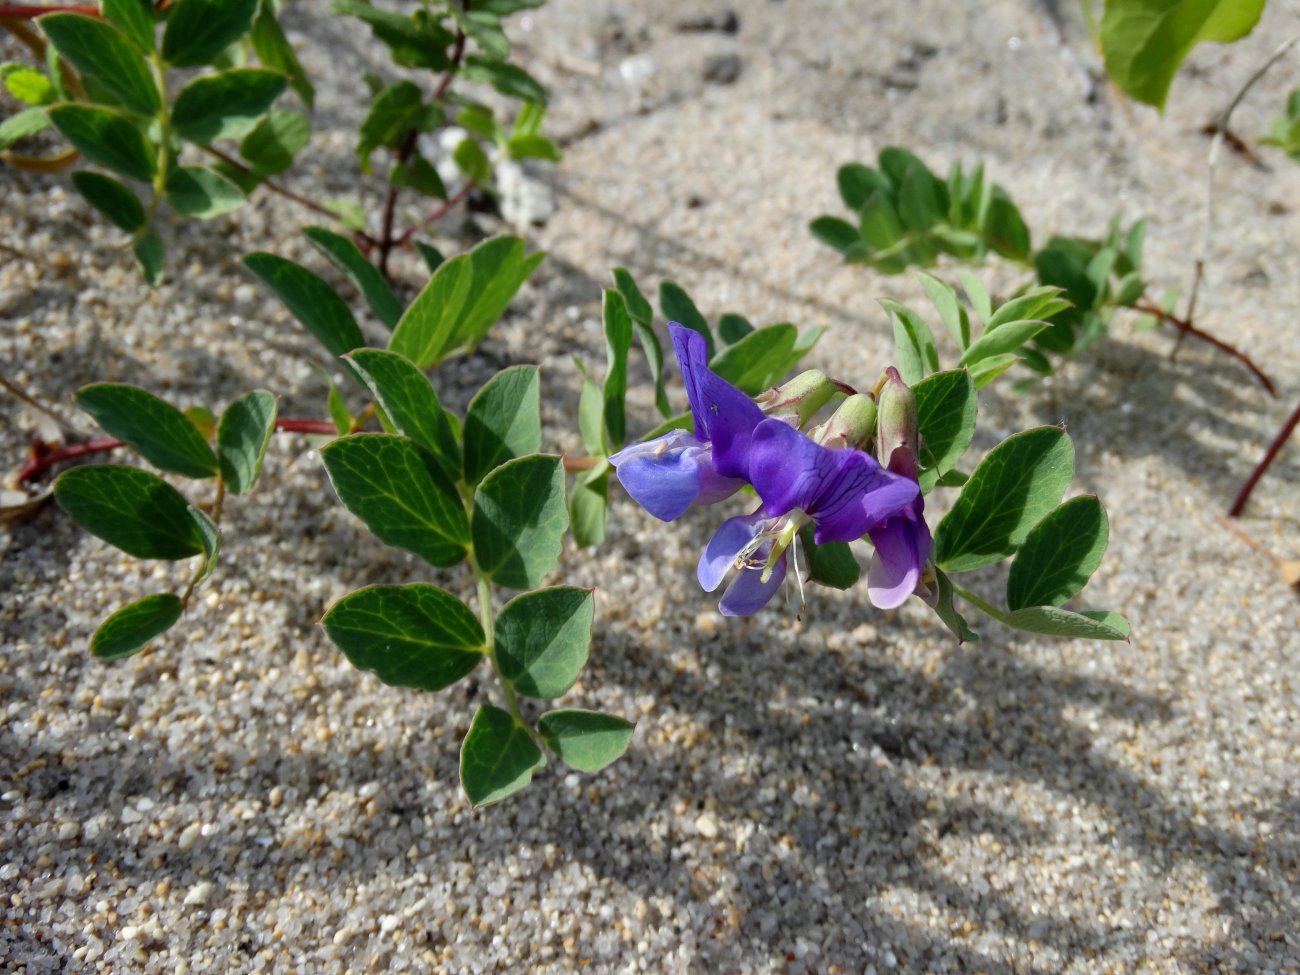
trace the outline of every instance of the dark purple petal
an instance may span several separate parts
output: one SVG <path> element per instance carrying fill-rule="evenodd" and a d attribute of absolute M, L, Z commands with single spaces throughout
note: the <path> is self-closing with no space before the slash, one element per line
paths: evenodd
<path fill-rule="evenodd" d="M 915 590 L 930 554 L 932 542 L 929 530 L 918 509 L 895 517 L 871 529 L 870 536 L 876 549 L 869 567 L 867 581 L 869 600 L 878 608 L 891 609 L 901 605 Z M 919 501 L 915 508 L 920 509 Z"/>
<path fill-rule="evenodd" d="M 749 462 L 750 479 L 762 499 L 769 517 L 777 517 L 799 508 L 811 517 L 816 527 L 815 541 L 820 544 L 830 541 L 850 541 L 861 536 L 871 526 L 899 512 L 919 496 L 919 489 L 915 482 L 884 471 L 872 457 L 855 449 L 831 449 L 821 446 L 780 420 L 770 419 L 758 425 L 753 434 Z"/>
<path fill-rule="evenodd" d="M 628 446 L 609 458 L 621 483 L 630 496 L 651 514 L 664 521 L 671 521 L 682 515 L 692 504 L 711 504 L 732 494 L 745 483 L 741 480 L 721 477 L 714 469 L 710 457 L 710 448 L 685 431 L 675 430 L 653 440 Z"/>
<path fill-rule="evenodd" d="M 686 387 L 698 439 L 713 443 L 713 464 L 718 473 L 728 477 L 747 478 L 747 458 L 752 432 L 765 418 L 763 411 L 743 392 L 708 369 L 707 343 L 702 335 L 675 322 L 669 322 L 669 331 Z"/>
<path fill-rule="evenodd" d="M 750 515 L 734 517 L 726 521 L 716 530 L 701 555 L 697 570 L 697 578 L 703 589 L 708 592 L 716 590 L 733 566 L 738 556 L 755 538 L 767 520 L 760 511 Z"/>
<path fill-rule="evenodd" d="M 740 569 L 719 602 L 719 610 L 723 616 L 750 616 L 767 604 L 780 588 L 787 571 L 787 553 L 781 552 L 767 581 L 762 581 L 763 572 L 761 567 Z M 767 553 L 770 549 L 770 543 L 766 543 L 755 556 L 765 564 Z"/>

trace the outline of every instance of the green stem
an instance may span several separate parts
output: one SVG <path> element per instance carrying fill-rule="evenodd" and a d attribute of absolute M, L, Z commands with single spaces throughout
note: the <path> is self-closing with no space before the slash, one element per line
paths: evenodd
<path fill-rule="evenodd" d="M 542 742 L 530 723 L 523 717 L 515 691 L 502 674 L 496 652 L 494 637 L 494 612 L 492 606 L 490 581 L 471 554 L 470 562 L 476 578 L 480 620 L 485 634 L 486 650 L 495 675 L 502 690 L 507 710 L 518 724 L 525 728 L 537 744 L 542 748 Z"/>
<path fill-rule="evenodd" d="M 949 579 L 950 583 L 954 592 L 991 617 L 1006 624 L 1007 615 L 997 608 Z"/>
<path fill-rule="evenodd" d="M 155 51 L 149 55 L 151 71 L 160 97 L 160 108 L 156 116 L 160 129 L 158 163 L 153 182 L 153 197 L 148 207 L 144 223 L 136 237 L 142 237 L 147 234 L 158 206 L 165 193 L 165 184 L 170 164 L 171 143 L 173 132 L 170 120 L 170 112 L 165 81 L 165 68 L 160 55 Z"/>

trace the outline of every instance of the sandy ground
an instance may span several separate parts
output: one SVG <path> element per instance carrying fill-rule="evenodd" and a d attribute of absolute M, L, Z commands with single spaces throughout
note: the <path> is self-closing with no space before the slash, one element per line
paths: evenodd
<path fill-rule="evenodd" d="M 1199 323 L 1249 350 L 1278 380 L 1277 402 L 1212 350 L 1116 324 L 1106 341 L 1027 394 L 983 396 L 979 449 L 1029 424 L 1066 422 L 1079 450 L 1075 490 L 1099 493 L 1112 515 L 1111 549 L 1084 602 L 1125 612 L 1135 635 L 1119 645 L 1026 638 L 984 623 L 983 642 L 959 647 L 919 604 L 883 615 L 860 592 L 815 594 L 800 623 L 780 601 L 750 621 L 724 621 L 694 583 L 693 564 L 718 510 L 663 527 L 620 498 L 606 546 L 564 558 L 561 578 L 600 589 L 591 665 L 564 703 L 613 710 L 638 722 L 629 755 L 598 776 L 577 776 L 552 763 L 525 793 L 489 810 L 471 810 L 456 783 L 457 745 L 490 681 L 429 697 L 385 687 L 346 664 L 314 623 L 331 600 L 363 584 L 430 579 L 465 595 L 466 581 L 381 546 L 338 506 L 307 440 L 277 436 L 258 492 L 227 506 L 223 566 L 181 625 L 142 656 L 108 666 L 88 657 L 88 635 L 112 607 L 174 581 L 183 569 L 127 560 L 52 509 L 0 535 L 0 969 L 51 972 L 1289 972 L 1300 971 L 1298 604 L 1269 563 L 1216 520 L 1300 393 L 1300 168 L 1272 152 L 1267 170 L 1224 156 Z M 869 382 L 891 353 L 879 296 L 924 304 L 916 281 L 843 267 L 805 231 L 810 217 L 836 211 L 835 167 L 903 143 L 938 169 L 979 158 L 1020 204 L 1035 235 L 1101 233 L 1113 211 L 1150 218 L 1147 271 L 1156 288 L 1187 283 L 1204 224 L 1205 123 L 1296 24 L 1297 4 L 1275 1 L 1248 42 L 1195 54 L 1163 116 L 1087 95 L 1083 71 L 1096 63 L 1073 4 L 1027 1 L 750 0 L 732 5 L 738 32 L 678 28 L 725 6 L 555 0 L 513 29 L 524 62 L 553 92 L 551 129 L 566 145 L 566 162 L 547 176 L 559 208 L 529 239 L 551 255 L 475 360 L 446 365 L 435 376 L 446 401 L 462 405 L 488 374 L 513 361 L 542 364 L 548 444 L 575 449 L 576 355 L 600 361 L 599 290 L 622 264 L 650 290 L 669 277 L 687 287 L 707 313 L 832 326 L 811 360 L 851 381 Z M 141 285 L 117 233 L 83 211 L 65 179 L 4 174 L 0 241 L 32 258 L 0 257 L 0 362 L 7 377 L 71 414 L 71 393 L 90 380 L 136 381 L 180 404 L 222 405 L 253 385 L 279 392 L 284 416 L 324 416 L 319 350 L 236 262 L 259 247 L 308 261 L 301 210 L 271 195 L 216 223 L 171 226 L 172 279 L 156 292 Z M 367 39 L 300 0 L 286 18 L 322 91 L 311 151 L 286 182 L 318 198 L 357 194 L 351 139 L 361 69 L 379 65 Z M 1297 557 L 1300 448 L 1293 444 L 1259 489 L 1242 525 L 1277 557 Z M 1292 59 L 1250 94 L 1233 126 L 1246 137 L 1263 132 L 1297 76 Z M 6 398 L 0 445 L 12 471 L 40 423 L 35 413 Z M 996 290 L 1015 287 L 1014 272 L 992 263 L 982 273 Z M 649 397 L 636 393 L 634 428 L 652 425 Z M 1001 581 L 993 571 L 972 583 L 992 595 Z"/>

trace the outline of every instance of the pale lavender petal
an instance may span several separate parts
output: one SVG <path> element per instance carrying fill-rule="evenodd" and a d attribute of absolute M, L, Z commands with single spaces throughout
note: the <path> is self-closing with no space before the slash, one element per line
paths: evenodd
<path fill-rule="evenodd" d="M 778 558 L 767 581 L 762 581 L 763 572 L 761 567 L 741 569 L 727 589 L 719 603 L 719 610 L 723 616 L 750 616 L 767 604 L 780 588 L 787 571 L 787 557 L 784 551 Z M 769 542 L 756 553 L 756 558 L 766 562 L 765 556 L 770 549 Z"/>
<path fill-rule="evenodd" d="M 881 609 L 892 609 L 902 604 L 915 591 L 931 549 L 931 536 L 923 519 L 909 514 L 892 518 L 871 530 L 870 535 L 876 549 L 869 566 L 867 579 L 868 595 L 872 604 Z"/>
<path fill-rule="evenodd" d="M 716 590 L 733 566 L 738 556 L 756 537 L 766 520 L 760 511 L 750 515 L 734 517 L 726 521 L 717 529 L 701 554 L 697 570 L 697 578 L 703 589 L 708 592 Z"/>
<path fill-rule="evenodd" d="M 677 430 L 655 439 L 627 447 L 610 457 L 620 482 L 631 497 L 650 513 L 664 521 L 675 520 L 694 503 L 709 504 L 728 496 L 743 485 L 743 480 L 721 478 L 712 467 L 709 448 L 685 431 Z"/>

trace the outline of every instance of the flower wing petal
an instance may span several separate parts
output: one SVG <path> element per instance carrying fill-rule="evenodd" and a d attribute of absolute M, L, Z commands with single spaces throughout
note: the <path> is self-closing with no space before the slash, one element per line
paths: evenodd
<path fill-rule="evenodd" d="M 913 592 L 919 582 L 931 549 L 931 536 L 924 519 L 909 515 L 892 518 L 871 530 L 871 538 L 876 549 L 868 570 L 867 583 L 869 600 L 878 608 L 891 609 L 901 605 Z"/>
<path fill-rule="evenodd" d="M 766 605 L 780 588 L 787 572 L 787 558 L 784 552 L 779 557 L 767 581 L 762 581 L 763 571 L 758 567 L 741 569 L 727 589 L 719 603 L 719 610 L 723 616 L 750 616 Z"/>
<path fill-rule="evenodd" d="M 701 555 L 697 570 L 697 578 L 703 589 L 709 593 L 716 590 L 733 566 L 737 558 L 753 541 L 765 520 L 761 512 L 749 515 L 734 517 L 724 522 L 714 533 Z"/>

